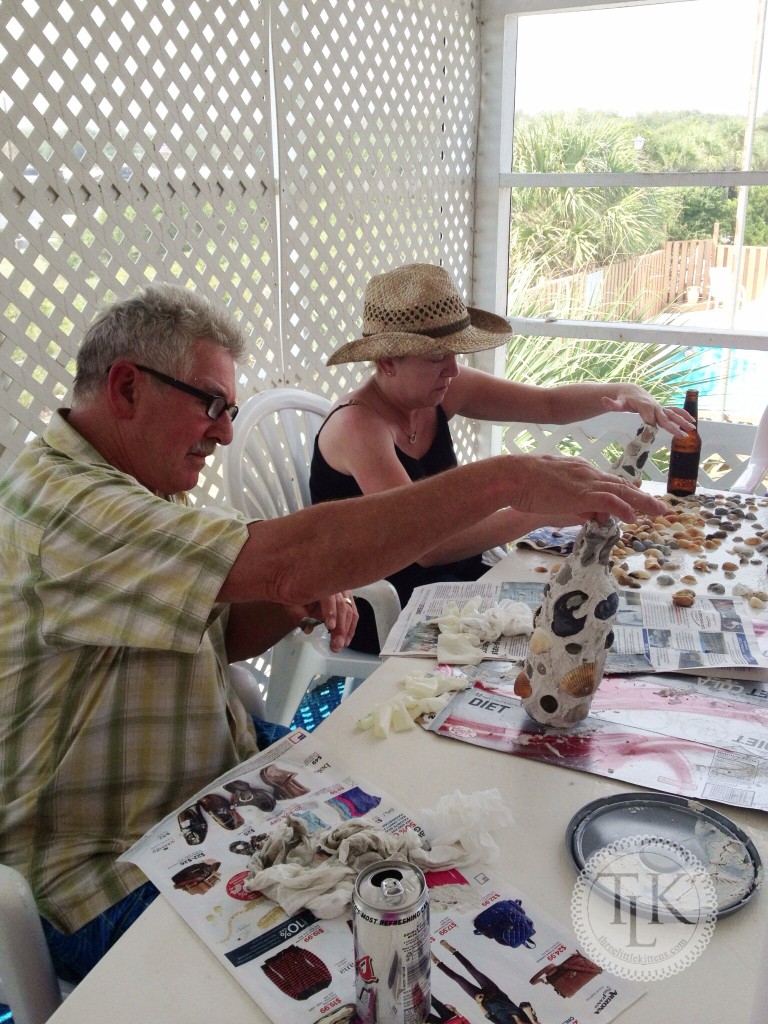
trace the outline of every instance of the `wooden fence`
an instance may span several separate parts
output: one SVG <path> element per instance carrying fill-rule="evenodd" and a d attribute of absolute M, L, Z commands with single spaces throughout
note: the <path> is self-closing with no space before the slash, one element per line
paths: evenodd
<path fill-rule="evenodd" d="M 565 318 L 618 318 L 644 321 L 694 298 L 694 288 L 702 302 L 709 296 L 710 267 L 727 267 L 735 271 L 736 260 L 734 246 L 715 244 L 712 239 L 667 242 L 663 249 L 641 256 L 542 283 L 527 291 L 527 299 L 534 303 L 541 315 L 553 315 Z M 768 247 L 744 247 L 741 280 L 744 289 L 743 302 L 754 301 L 768 286 Z"/>

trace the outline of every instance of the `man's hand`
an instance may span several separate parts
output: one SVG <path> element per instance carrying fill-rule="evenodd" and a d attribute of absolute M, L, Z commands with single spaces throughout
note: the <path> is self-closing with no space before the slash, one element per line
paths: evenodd
<path fill-rule="evenodd" d="M 667 509 L 663 502 L 637 488 L 631 483 L 615 475 L 599 470 L 585 460 L 574 456 L 506 456 L 511 459 L 526 463 L 530 483 L 525 489 L 525 497 L 513 506 L 521 511 L 569 517 L 572 523 L 584 522 L 592 517 L 601 520 L 610 515 L 624 522 L 632 522 L 636 517 L 636 512 L 644 512 L 651 515 L 662 515 Z"/>
<path fill-rule="evenodd" d="M 359 616 L 353 597 L 349 591 L 335 594 L 303 607 L 305 613 L 304 618 L 310 621 L 300 623 L 303 630 L 308 633 L 318 624 L 323 623 L 330 632 L 330 647 L 333 652 L 338 652 L 351 641 Z"/>

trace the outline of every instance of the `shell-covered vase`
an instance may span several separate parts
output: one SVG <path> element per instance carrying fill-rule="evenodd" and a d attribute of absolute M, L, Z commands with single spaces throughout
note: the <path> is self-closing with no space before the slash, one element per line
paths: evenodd
<path fill-rule="evenodd" d="M 611 518 L 603 523 L 588 519 L 576 539 L 573 550 L 552 580 L 545 586 L 542 603 L 534 615 L 534 628 L 526 661 L 515 682 L 515 690 L 528 714 L 537 722 L 561 728 L 570 726 L 588 715 L 594 693 L 600 683 L 608 651 L 613 644 L 613 627 L 619 603 L 617 587 L 610 566 L 611 552 L 620 535 L 618 520 Z"/>

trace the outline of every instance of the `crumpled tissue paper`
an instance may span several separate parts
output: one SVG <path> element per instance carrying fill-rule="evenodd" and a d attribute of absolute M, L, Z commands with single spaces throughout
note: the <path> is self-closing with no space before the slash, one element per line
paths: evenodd
<path fill-rule="evenodd" d="M 248 876 L 243 884 L 248 890 L 261 892 L 291 915 L 303 908 L 310 909 L 320 920 L 335 917 L 349 910 L 357 874 L 369 864 L 389 859 L 404 859 L 426 871 L 456 868 L 479 862 L 491 863 L 498 857 L 497 832 L 512 825 L 513 819 L 497 788 L 468 795 L 457 791 L 443 797 L 433 809 L 422 810 L 420 817 L 432 839 L 425 842 L 413 828 L 396 837 L 364 817 L 310 833 L 303 819 L 288 815 L 260 851 L 251 858 Z"/>
<path fill-rule="evenodd" d="M 437 661 L 447 664 L 479 664 L 483 657 L 482 643 L 498 640 L 502 636 L 525 635 L 530 636 L 533 630 L 533 611 L 525 603 L 504 599 L 491 606 L 484 612 L 479 611 L 482 599 L 479 595 L 469 600 L 460 610 L 456 602 L 445 602 L 440 616 L 435 620 L 439 630 L 437 645 Z"/>

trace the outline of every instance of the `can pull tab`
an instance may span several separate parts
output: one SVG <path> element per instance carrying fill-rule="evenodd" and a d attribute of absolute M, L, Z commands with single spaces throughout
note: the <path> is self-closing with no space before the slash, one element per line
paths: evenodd
<path fill-rule="evenodd" d="M 381 888 L 383 895 L 388 898 L 404 895 L 405 890 L 401 879 L 391 878 L 386 878 L 381 884 Z"/>

